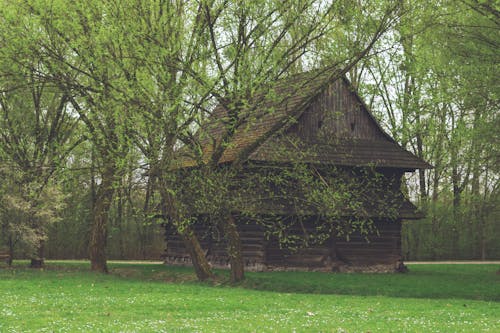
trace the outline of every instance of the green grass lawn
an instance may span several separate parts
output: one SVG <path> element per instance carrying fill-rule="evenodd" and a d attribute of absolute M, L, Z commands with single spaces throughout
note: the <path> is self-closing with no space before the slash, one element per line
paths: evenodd
<path fill-rule="evenodd" d="M 23 262 L 12 269 L 0 268 L 0 332 L 194 332 L 442 332 L 500 332 L 500 276 L 495 274 L 498 265 L 412 265 L 408 274 L 336 274 L 305 272 L 248 273 L 246 282 L 234 287 L 227 284 L 227 272 L 218 271 L 218 280 L 212 283 L 196 283 L 192 270 L 187 268 L 175 268 L 152 264 L 110 264 L 111 274 L 103 275 L 88 272 L 88 263 L 49 262 L 45 270 L 29 270 Z"/>

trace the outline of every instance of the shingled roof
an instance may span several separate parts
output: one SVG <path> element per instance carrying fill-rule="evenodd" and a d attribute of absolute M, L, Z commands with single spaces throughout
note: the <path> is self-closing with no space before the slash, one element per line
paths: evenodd
<path fill-rule="evenodd" d="M 249 160 L 254 161 L 285 162 L 292 160 L 313 163 L 331 164 L 342 166 L 365 166 L 388 167 L 399 168 L 407 170 L 412 170 L 420 168 L 424 169 L 430 167 L 430 165 L 409 152 L 400 147 L 397 143 L 388 141 L 355 139 L 347 140 L 337 140 L 331 143 L 298 142 L 284 136 L 274 138 L 270 138 L 259 147 L 250 155 Z"/>
<path fill-rule="evenodd" d="M 429 164 L 402 148 L 383 130 L 357 94 L 355 95 L 362 105 L 368 115 L 381 133 L 383 140 L 376 140 L 342 139 L 329 142 L 309 142 L 296 140 L 285 133 L 288 128 L 297 122 L 307 108 L 326 88 L 332 81 L 340 76 L 327 70 L 317 70 L 296 75 L 277 83 L 264 94 L 257 94 L 248 105 L 248 111 L 239 117 L 243 120 L 237 128 L 218 162 L 223 163 L 231 162 L 243 156 L 244 160 L 252 161 L 287 162 L 300 160 L 305 162 L 351 166 L 368 166 L 401 168 L 407 170 L 412 170 L 422 168 L 432 168 Z M 203 126 L 199 136 L 203 152 L 203 161 L 207 162 L 212 156 L 214 149 L 220 142 L 225 130 L 224 122 L 228 121 L 229 115 L 226 109 L 219 105 L 215 109 L 205 125 Z M 182 156 L 181 167 L 196 166 L 196 160 L 187 156 Z M 349 85 L 347 78 L 343 77 L 338 80 L 343 80 Z"/>

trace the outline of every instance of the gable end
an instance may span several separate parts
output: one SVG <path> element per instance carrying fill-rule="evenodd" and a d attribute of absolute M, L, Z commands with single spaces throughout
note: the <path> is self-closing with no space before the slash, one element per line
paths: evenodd
<path fill-rule="evenodd" d="M 288 131 L 289 134 L 294 134 L 300 139 L 309 142 L 327 143 L 333 140 L 351 139 L 366 140 L 383 140 L 394 142 L 392 138 L 383 131 L 360 98 L 352 89 L 348 81 L 344 78 L 336 81 L 328 85 L 326 89 L 318 96 L 304 112 L 298 120 Z"/>

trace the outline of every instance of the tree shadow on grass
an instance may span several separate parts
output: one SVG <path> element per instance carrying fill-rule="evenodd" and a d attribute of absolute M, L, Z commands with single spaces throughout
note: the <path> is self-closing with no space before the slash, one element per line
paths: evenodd
<path fill-rule="evenodd" d="M 369 296 L 379 296 L 442 299 L 450 298 L 493 301 L 500 301 L 500 276 L 496 274 L 497 267 L 493 265 L 413 265 L 407 274 L 370 274 L 350 273 L 346 274 L 311 272 L 275 272 L 249 273 L 247 280 L 243 283 L 242 287 L 260 290 L 283 292 Z"/>
<path fill-rule="evenodd" d="M 234 287 L 260 291 L 264 291 L 288 293 L 331 294 L 361 296 L 379 296 L 413 298 L 444 299 L 464 299 L 500 302 L 500 275 L 496 274 L 499 265 L 411 265 L 409 274 L 381 274 L 305 272 L 247 272 L 245 281 L 236 285 L 231 285 L 228 278 L 229 272 L 225 270 L 215 270 L 216 280 L 207 282 L 198 282 L 191 267 L 175 267 L 158 264 L 136 264 L 120 263 L 109 265 L 110 271 L 109 278 L 117 278 L 147 282 L 193 284 L 211 287 Z M 99 274 L 89 272 L 89 265 L 85 263 L 49 263 L 42 273 L 51 273 L 67 275 L 80 274 L 94 274 L 98 277 L 105 277 Z M 18 264 L 12 268 L 12 272 L 17 271 L 16 278 L 33 278 L 32 270 Z M 0 271 L 0 275 L 12 273 Z"/>
<path fill-rule="evenodd" d="M 192 268 L 158 265 L 133 266 L 137 270 L 142 270 L 139 278 L 151 281 L 159 281 L 173 283 L 189 283 L 220 287 L 235 287 L 261 291 L 292 293 L 325 294 L 331 294 L 365 296 L 380 296 L 414 298 L 443 299 L 463 299 L 493 301 L 500 302 L 500 275 L 495 274 L 498 269 L 497 265 L 411 265 L 409 272 L 404 274 L 362 273 L 289 272 L 247 272 L 245 281 L 234 286 L 229 283 L 229 272 L 225 270 L 215 270 L 217 280 L 203 283 L 198 282 Z M 131 269 L 130 265 L 113 266 L 112 272 L 120 274 L 120 269 Z"/>
<path fill-rule="evenodd" d="M 362 273 L 289 272 L 246 272 L 246 280 L 233 287 L 264 291 L 291 293 L 330 294 L 365 296 L 380 296 L 412 298 L 445 299 L 463 299 L 493 301 L 500 302 L 500 275 L 496 275 L 497 265 L 411 265 L 409 272 L 404 274 Z M 164 282 L 198 283 L 191 267 L 170 267 L 166 266 L 159 270 L 163 274 Z M 216 270 L 217 280 L 205 284 L 215 286 L 231 287 L 229 280 L 229 272 L 224 270 Z M 181 282 L 178 278 L 182 278 Z"/>

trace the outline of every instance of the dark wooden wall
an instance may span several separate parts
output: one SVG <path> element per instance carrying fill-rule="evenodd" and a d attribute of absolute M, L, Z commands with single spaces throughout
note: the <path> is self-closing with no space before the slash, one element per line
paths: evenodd
<path fill-rule="evenodd" d="M 349 240 L 344 237 L 336 237 L 326 240 L 323 244 L 292 251 L 280 248 L 278 241 L 275 239 L 269 241 L 266 247 L 266 265 L 277 267 L 303 267 L 307 268 L 324 267 L 339 265 L 368 266 L 375 265 L 394 265 L 401 257 L 401 244 L 400 240 L 401 228 L 401 222 L 384 222 L 380 221 L 376 224 L 378 231 L 378 235 L 371 235 L 366 238 L 358 233 L 351 234 Z M 315 228 L 312 224 L 306 227 L 308 233 L 314 233 Z"/>
<path fill-rule="evenodd" d="M 261 270 L 265 260 L 266 251 L 265 247 L 266 245 L 264 231 L 262 227 L 256 224 L 239 224 L 238 228 L 242 242 L 242 251 L 245 262 L 245 266 L 250 269 Z M 201 246 L 204 250 L 209 262 L 215 267 L 229 267 L 229 258 L 226 251 L 226 244 L 221 234 L 215 230 L 209 230 L 202 223 L 194 226 L 194 230 L 200 241 Z M 174 264 L 189 265 L 191 260 L 180 237 L 175 231 L 170 228 L 166 228 L 165 237 L 167 247 L 164 254 L 164 259 L 167 264 Z"/>
<path fill-rule="evenodd" d="M 362 266 L 387 265 L 396 267 L 396 263 L 401 259 L 401 225 L 400 221 L 392 222 L 386 222 L 380 221 L 376 223 L 378 234 L 369 236 L 367 241 L 364 236 L 357 234 L 351 234 L 349 241 L 340 237 L 328 239 L 322 244 L 296 250 L 283 249 L 276 238 L 266 239 L 264 228 L 256 224 L 239 223 L 239 228 L 245 265 L 249 270 L 285 269 L 289 268 L 318 269 L 330 270 L 340 265 L 353 266 L 357 267 Z M 224 239 L 213 233 L 208 234 L 202 226 L 196 226 L 195 231 L 201 240 L 202 245 L 211 264 L 215 267 L 229 267 L 229 259 L 226 253 Z M 179 237 L 174 232 L 168 231 L 166 235 L 167 247 L 164 258 L 167 264 L 177 264 L 190 265 L 190 258 Z M 307 233 L 314 233 L 315 227 L 311 224 L 306 226 Z M 297 235 L 301 232 L 297 230 Z"/>
<path fill-rule="evenodd" d="M 297 124 L 290 128 L 289 133 L 297 134 L 301 138 L 308 141 L 314 141 L 319 140 L 323 142 L 333 139 L 353 139 L 386 140 L 387 138 L 352 91 L 343 80 L 337 80 L 328 87 L 308 108 L 299 119 Z"/>

